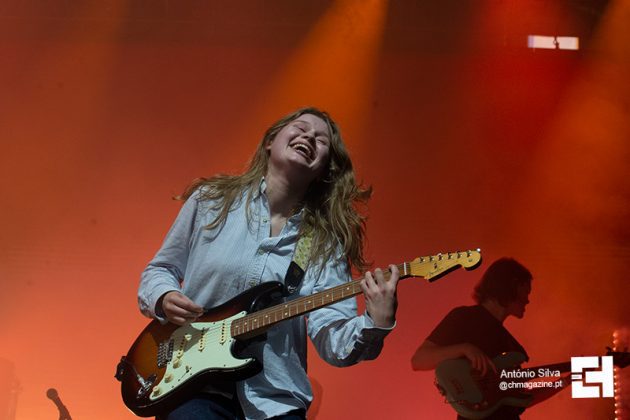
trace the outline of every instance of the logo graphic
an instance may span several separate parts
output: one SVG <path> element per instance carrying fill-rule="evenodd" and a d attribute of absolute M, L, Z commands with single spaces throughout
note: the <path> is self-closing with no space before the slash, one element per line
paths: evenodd
<path fill-rule="evenodd" d="M 614 381 L 613 360 L 613 356 L 603 356 L 601 357 L 594 356 L 590 357 L 571 357 L 572 398 L 598 398 L 603 397 L 605 398 L 614 396 Z"/>

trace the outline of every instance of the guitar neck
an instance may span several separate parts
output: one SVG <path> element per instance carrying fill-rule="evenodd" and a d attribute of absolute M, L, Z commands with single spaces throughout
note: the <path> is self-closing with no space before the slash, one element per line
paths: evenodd
<path fill-rule="evenodd" d="M 235 338 L 248 338 L 263 333 L 270 327 L 281 321 L 287 320 L 351 297 L 361 293 L 360 281 L 364 278 L 360 278 L 308 296 L 302 297 L 249 314 L 232 321 L 230 329 L 231 336 Z M 481 260 L 480 249 L 474 250 L 452 252 L 417 258 L 410 262 L 405 262 L 397 265 L 400 279 L 410 277 L 422 277 L 431 282 L 460 266 L 470 270 L 476 268 Z M 390 279 L 391 274 L 388 269 L 384 274 L 386 280 Z"/>
<path fill-rule="evenodd" d="M 520 370 L 527 371 L 537 371 L 542 370 L 555 371 L 559 371 L 563 373 L 571 371 L 571 362 L 560 362 L 562 363 L 557 363 L 532 367 L 527 367 Z"/>
<path fill-rule="evenodd" d="M 538 371 L 542 370 L 549 371 L 559 371 L 563 373 L 570 372 L 571 370 L 571 361 L 567 362 L 563 362 L 533 367 L 528 367 L 519 369 L 525 371 Z M 626 352 L 613 351 L 613 350 L 609 348 L 605 356 L 612 356 L 614 365 L 620 368 L 626 368 L 630 363 L 630 353 Z"/>
<path fill-rule="evenodd" d="M 259 335 L 265 331 L 270 327 L 282 321 L 290 319 L 360 294 L 362 292 L 360 284 L 363 277 L 308 296 L 300 297 L 290 301 L 272 306 L 245 316 L 233 321 L 231 327 L 231 333 L 234 338 Z M 397 266 L 400 272 L 400 279 L 410 277 L 410 263 L 405 262 Z M 390 279 L 391 273 L 387 271 L 383 273 L 387 281 Z"/>

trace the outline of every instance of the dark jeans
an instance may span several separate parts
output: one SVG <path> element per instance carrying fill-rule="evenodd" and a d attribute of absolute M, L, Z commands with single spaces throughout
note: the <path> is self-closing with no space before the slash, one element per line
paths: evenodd
<path fill-rule="evenodd" d="M 203 394 L 191 399 L 181 405 L 169 413 L 157 416 L 155 420 L 243 420 L 244 416 L 241 410 L 240 405 L 236 399 L 231 399 L 218 395 Z M 271 418 L 275 420 L 305 420 L 306 414 L 304 410 L 298 409 L 285 414 Z"/>

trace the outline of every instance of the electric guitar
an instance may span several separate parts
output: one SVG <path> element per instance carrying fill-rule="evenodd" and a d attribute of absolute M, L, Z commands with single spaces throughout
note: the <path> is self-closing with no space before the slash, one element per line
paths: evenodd
<path fill-rule="evenodd" d="M 239 358 L 239 351 L 247 341 L 266 332 L 269 328 L 278 323 L 357 295 L 361 293 L 360 278 L 311 295 L 279 303 L 284 286 L 278 282 L 263 283 L 244 292 L 225 303 L 207 311 L 194 322 L 180 326 L 170 323 L 163 325 L 154 319 L 141 333 L 117 366 L 116 378 L 121 382 L 122 397 L 126 406 L 138 416 L 148 417 L 173 408 L 185 400 L 187 396 L 210 383 L 222 383 L 245 379 L 258 373 L 263 366 L 254 358 Z M 467 269 L 474 269 L 482 259 L 479 249 L 418 258 L 398 265 L 400 278 L 419 277 L 432 281 L 461 266 Z M 389 271 L 384 276 L 389 279 Z"/>
<path fill-rule="evenodd" d="M 527 390 L 535 387 L 535 381 L 529 384 L 530 388 L 525 383 L 538 379 L 554 383 L 554 387 L 564 386 L 564 382 L 554 382 L 561 380 L 561 373 L 571 372 L 571 362 L 567 362 L 534 367 L 522 368 L 518 367 L 527 359 L 521 352 L 508 352 L 493 358 L 497 371 L 488 371 L 483 377 L 478 370 L 473 370 L 469 360 L 464 358 L 444 360 L 435 369 L 437 387 L 441 394 L 445 396 L 447 402 L 462 416 L 469 419 L 482 419 L 492 414 L 503 405 L 526 408 L 533 402 L 533 395 Z M 612 356 L 615 365 L 621 368 L 630 365 L 630 352 L 615 352 L 608 348 L 607 356 Z M 504 383 L 517 385 L 511 388 L 501 385 Z"/>

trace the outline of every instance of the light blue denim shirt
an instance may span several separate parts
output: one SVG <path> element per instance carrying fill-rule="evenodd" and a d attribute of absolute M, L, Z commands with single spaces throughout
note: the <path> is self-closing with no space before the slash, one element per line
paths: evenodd
<path fill-rule="evenodd" d="M 251 221 L 247 221 L 244 197 L 234 205 L 222 227 L 210 230 L 204 228 L 217 216 L 210 202 L 201 200 L 197 191 L 186 201 L 157 254 L 143 272 L 138 294 L 140 310 L 147 316 L 160 319 L 155 313 L 155 306 L 159 298 L 168 291 L 179 290 L 200 306 L 212 308 L 263 282 L 272 281 L 283 282 L 295 248 L 301 218 L 300 214 L 290 217 L 278 237 L 270 237 L 270 215 L 263 179 L 259 192 L 251 202 Z M 248 419 L 260 419 L 279 415 L 297 408 L 307 409 L 312 399 L 312 390 L 306 374 L 307 332 L 321 357 L 334 366 L 347 366 L 377 357 L 382 349 L 383 341 L 389 330 L 376 328 L 368 314 L 357 315 L 356 298 L 350 298 L 302 316 L 281 322 L 267 331 L 267 341 L 256 344 L 253 351 L 264 366 L 263 372 L 236 384 L 237 393 L 244 413 Z M 312 265 L 307 271 L 296 295 L 306 296 L 351 280 L 346 259 L 341 257 L 327 261 L 323 269 Z"/>

